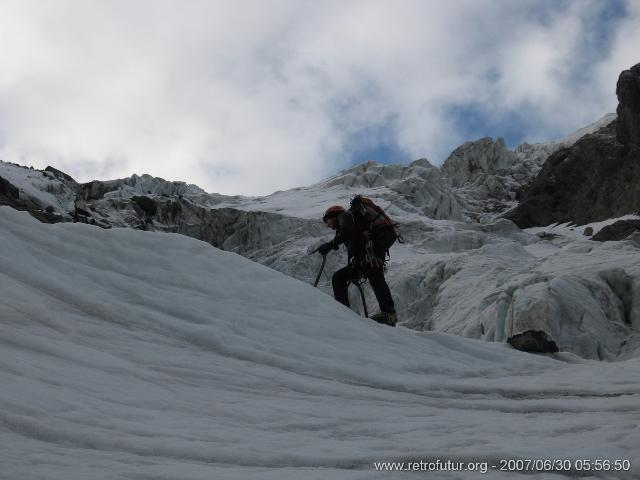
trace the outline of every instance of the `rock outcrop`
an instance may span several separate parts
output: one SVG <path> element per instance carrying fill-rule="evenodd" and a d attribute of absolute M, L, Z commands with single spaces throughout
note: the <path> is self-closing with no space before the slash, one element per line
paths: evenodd
<path fill-rule="evenodd" d="M 513 336 L 507 339 L 507 342 L 516 349 L 532 353 L 555 353 L 560 351 L 554 341 L 550 339 L 544 331 L 537 330 L 529 330 Z"/>
<path fill-rule="evenodd" d="M 520 193 L 520 205 L 505 216 L 522 228 L 548 225 L 554 223 L 572 222 L 578 225 L 622 216 L 640 211 L 640 63 L 620 75 L 617 86 L 617 93 L 619 101 L 617 120 L 593 134 L 587 135 L 568 148 L 562 149 L 549 157 L 537 177 Z"/>
<path fill-rule="evenodd" d="M 618 241 L 627 238 L 635 232 L 640 232 L 640 220 L 620 220 L 612 224 L 604 227 L 596 234 L 591 238 L 596 241 Z"/>
<path fill-rule="evenodd" d="M 619 101 L 619 105 L 617 109 L 618 118 L 617 139 L 621 144 L 632 144 L 636 146 L 640 146 L 640 63 L 630 69 L 622 72 L 619 78 L 616 91 Z"/>

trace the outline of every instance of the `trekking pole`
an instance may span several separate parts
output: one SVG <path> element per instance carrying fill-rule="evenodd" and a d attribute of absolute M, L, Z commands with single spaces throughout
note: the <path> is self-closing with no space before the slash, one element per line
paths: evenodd
<path fill-rule="evenodd" d="M 317 287 L 321 275 L 324 269 L 326 261 L 326 254 L 324 255 L 322 255 L 322 261 L 321 265 L 320 270 L 319 270 L 314 282 L 314 287 Z"/>
<path fill-rule="evenodd" d="M 363 306 L 365 319 L 366 318 L 368 318 L 368 311 L 366 302 L 364 292 L 362 288 L 362 284 L 365 282 L 357 281 L 353 281 L 355 282 L 351 282 L 358 288 L 361 298 Z"/>

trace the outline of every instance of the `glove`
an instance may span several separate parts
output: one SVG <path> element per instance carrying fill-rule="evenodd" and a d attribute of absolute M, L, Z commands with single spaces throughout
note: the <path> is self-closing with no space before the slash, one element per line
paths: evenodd
<path fill-rule="evenodd" d="M 336 249 L 334 243 L 331 241 L 321 245 L 318 249 L 318 252 L 322 255 L 327 255 L 331 249 Z"/>

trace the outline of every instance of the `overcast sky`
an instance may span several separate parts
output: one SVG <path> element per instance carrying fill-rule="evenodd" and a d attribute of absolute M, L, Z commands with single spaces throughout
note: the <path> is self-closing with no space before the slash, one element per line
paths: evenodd
<path fill-rule="evenodd" d="M 113 178 L 145 173 L 196 184 L 208 191 L 229 194 L 263 194 L 315 182 L 353 164 L 372 159 L 386 163 L 407 163 L 422 156 L 439 165 L 458 144 L 485 136 L 504 137 L 509 145 L 554 139 L 570 133 L 616 109 L 615 84 L 620 71 L 640 62 L 640 0 L 517 0 L 390 0 L 386 1 L 190 0 L 77 0 L 0 0 L 0 159 L 41 168 L 51 164 L 82 181 Z"/>

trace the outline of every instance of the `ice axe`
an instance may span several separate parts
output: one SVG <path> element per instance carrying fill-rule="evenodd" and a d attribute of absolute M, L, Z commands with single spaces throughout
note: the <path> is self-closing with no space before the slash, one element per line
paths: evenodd
<path fill-rule="evenodd" d="M 364 292 L 362 288 L 362 284 L 367 280 L 355 279 L 349 282 L 353 284 L 358 288 L 361 298 L 364 310 L 364 314 L 365 318 L 368 318 L 368 311 L 366 303 L 365 298 Z M 314 287 L 317 287 L 320 278 L 325 266 L 326 262 L 326 254 L 322 255 L 322 260 L 321 265 L 314 282 Z M 320 249 L 318 248 L 309 253 L 310 255 L 315 253 Z"/>
<path fill-rule="evenodd" d="M 322 260 L 321 265 L 314 282 L 314 287 L 317 287 L 318 284 L 322 273 L 324 269 L 326 262 L 326 254 L 322 255 Z"/>

